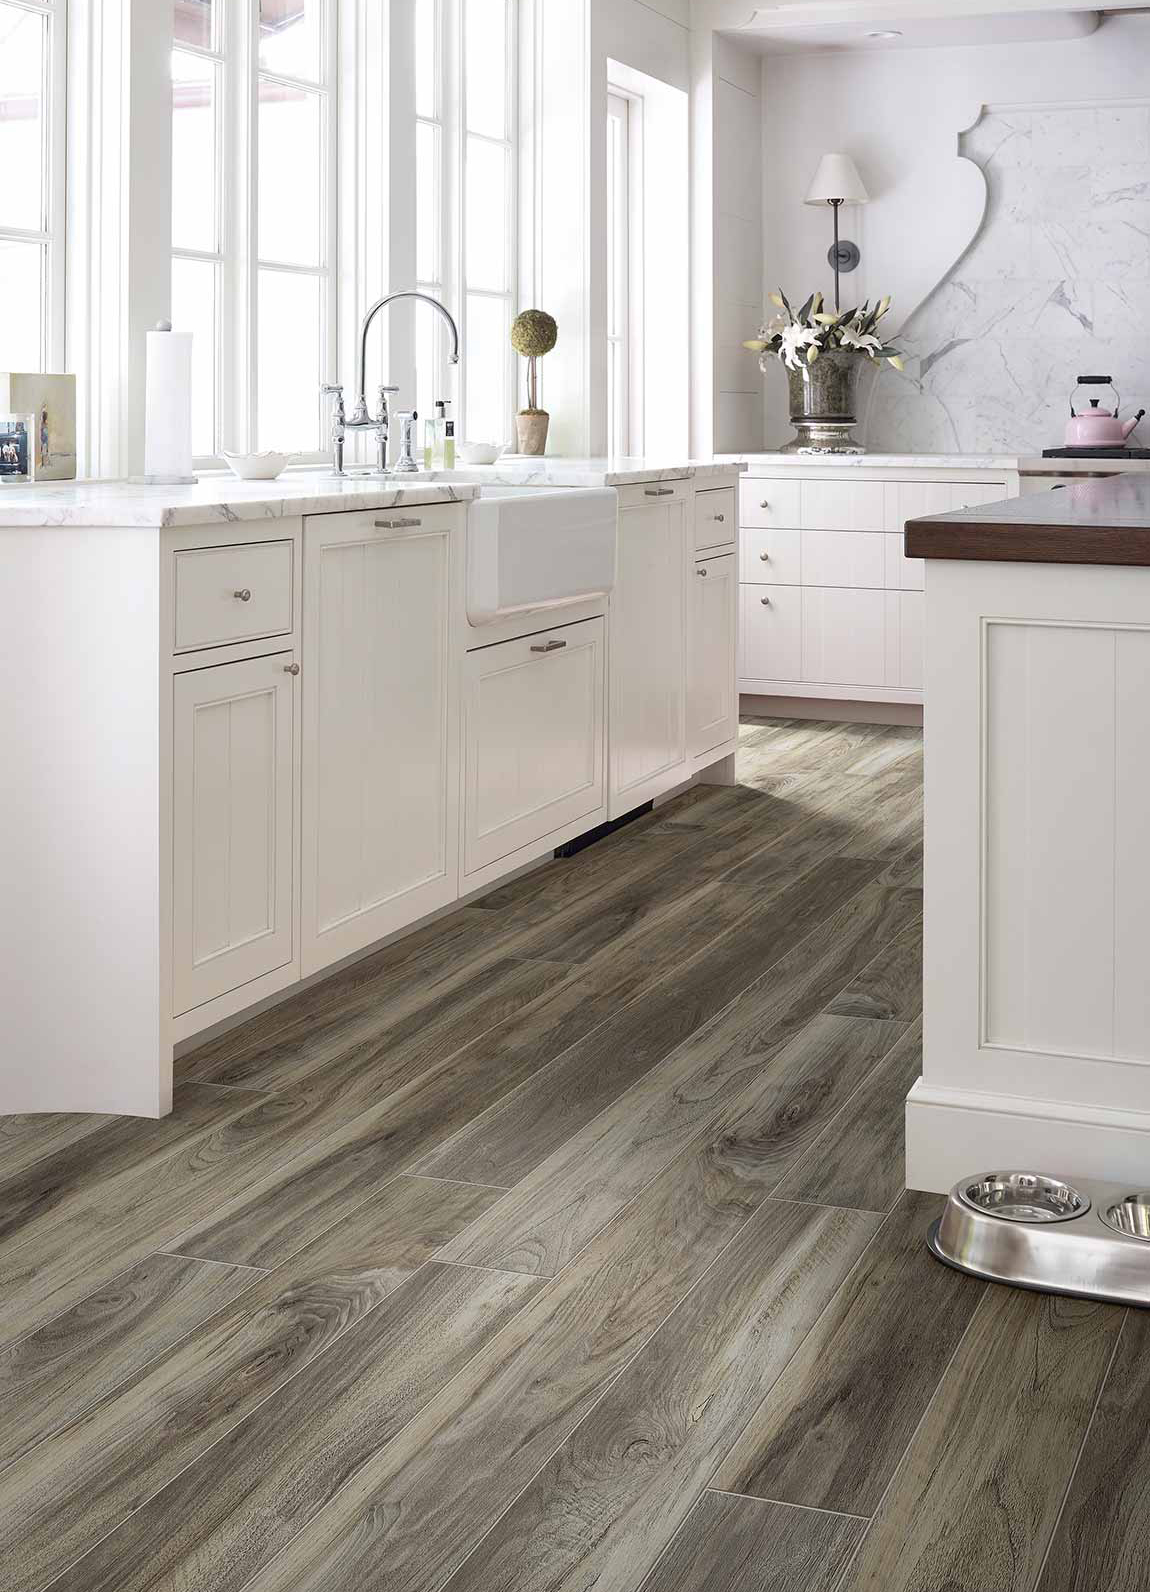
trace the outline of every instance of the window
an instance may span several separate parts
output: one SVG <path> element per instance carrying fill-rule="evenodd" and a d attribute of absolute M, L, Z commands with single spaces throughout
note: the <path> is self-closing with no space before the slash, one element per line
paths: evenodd
<path fill-rule="evenodd" d="M 0 233 L 0 281 L 4 283 L 3 311 L 0 315 L 0 369 L 34 371 L 64 369 L 64 129 L 65 17 L 63 0 L 0 0 Z"/>
<path fill-rule="evenodd" d="M 516 369 L 508 335 L 515 308 L 516 265 L 515 118 L 515 0 L 416 0 L 415 83 L 416 135 L 416 269 L 419 288 L 444 301 L 459 321 L 464 357 L 458 378 L 458 431 L 473 440 L 503 442 L 513 436 Z M 435 399 L 449 397 L 446 335 L 438 316 L 420 314 L 416 348 L 417 408 L 426 415 Z"/>
<path fill-rule="evenodd" d="M 333 365 L 336 324 L 334 133 L 333 99 L 335 0 L 174 0 L 172 324 L 194 333 L 193 446 L 199 463 L 211 461 L 222 449 L 271 448 L 318 456 L 323 445 L 319 387 Z"/>

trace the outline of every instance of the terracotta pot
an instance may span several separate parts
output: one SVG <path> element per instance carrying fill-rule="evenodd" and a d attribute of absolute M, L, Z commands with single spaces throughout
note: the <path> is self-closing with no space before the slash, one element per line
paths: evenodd
<path fill-rule="evenodd" d="M 545 451 L 549 425 L 549 413 L 542 410 L 523 410 L 516 415 L 517 440 L 519 453 L 527 455 L 543 455 Z"/>

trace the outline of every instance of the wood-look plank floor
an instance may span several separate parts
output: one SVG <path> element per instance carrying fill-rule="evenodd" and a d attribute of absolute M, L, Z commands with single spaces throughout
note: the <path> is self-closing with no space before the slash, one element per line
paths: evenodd
<path fill-rule="evenodd" d="M 175 1113 L 161 1122 L 77 1116 L 0 1119 L 0 1585 L 11 1592 L 646 1592 L 1134 1592 L 1150 1585 L 1146 1324 L 1140 1315 L 987 1286 L 939 1267 L 923 1245 L 938 1200 L 902 1190 L 902 1103 L 921 1060 L 921 735 L 907 728 L 759 720 L 744 725 L 737 786 L 695 788 L 584 851 L 521 876 L 204 1045 L 180 1061 Z"/>

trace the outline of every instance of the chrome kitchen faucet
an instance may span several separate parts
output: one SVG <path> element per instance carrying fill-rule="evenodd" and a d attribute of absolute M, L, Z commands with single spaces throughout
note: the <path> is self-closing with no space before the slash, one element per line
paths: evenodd
<path fill-rule="evenodd" d="M 342 384 L 325 384 L 320 388 L 323 394 L 336 396 L 332 410 L 331 433 L 334 475 L 345 476 L 344 451 L 347 432 L 354 430 L 374 430 L 377 441 L 377 464 L 375 474 L 388 475 L 387 454 L 390 420 L 387 396 L 400 390 L 395 386 L 382 385 L 378 388 L 379 408 L 375 417 L 370 413 L 366 399 L 366 373 L 367 339 L 373 319 L 384 307 L 402 299 L 420 300 L 434 308 L 445 320 L 452 335 L 453 343 L 450 361 L 453 365 L 460 362 L 460 336 L 457 324 L 450 312 L 441 302 L 427 294 L 410 289 L 380 297 L 368 310 L 361 324 L 356 382 L 357 394 L 350 418 L 345 413 Z M 414 467 L 414 462 L 406 463 L 411 451 L 409 445 L 397 468 L 409 473 Z"/>

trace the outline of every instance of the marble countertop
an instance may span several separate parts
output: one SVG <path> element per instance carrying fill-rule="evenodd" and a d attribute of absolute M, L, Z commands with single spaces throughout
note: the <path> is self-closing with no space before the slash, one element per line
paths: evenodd
<path fill-rule="evenodd" d="M 268 519 L 352 509 L 386 509 L 409 504 L 465 501 L 478 495 L 476 485 L 415 478 L 401 486 L 364 477 L 338 478 L 302 472 L 270 482 L 240 481 L 229 475 L 214 475 L 185 486 L 135 485 L 120 481 L 91 481 L 0 486 L 0 526 L 131 526 L 161 528 Z"/>
<path fill-rule="evenodd" d="M 743 460 L 752 471 L 764 468 L 859 470 L 871 468 L 921 470 L 986 470 L 1059 475 L 1136 472 L 1150 470 L 1149 460 L 1104 458 L 1045 458 L 1040 455 L 970 454 L 911 454 L 867 453 L 852 455 L 801 455 L 773 452 L 762 452 L 728 456 Z"/>
<path fill-rule="evenodd" d="M 162 528 L 271 519 L 352 509 L 385 509 L 409 504 L 465 501 L 474 498 L 482 485 L 538 485 L 542 487 L 602 487 L 652 480 L 724 475 L 739 467 L 735 462 L 654 460 L 645 458 L 546 458 L 519 460 L 383 480 L 365 475 L 340 479 L 320 472 L 300 471 L 269 482 L 243 482 L 225 473 L 202 476 L 193 486 L 147 486 L 109 480 L 0 486 L 0 526 L 132 526 Z"/>

